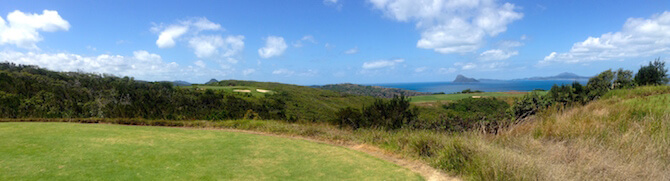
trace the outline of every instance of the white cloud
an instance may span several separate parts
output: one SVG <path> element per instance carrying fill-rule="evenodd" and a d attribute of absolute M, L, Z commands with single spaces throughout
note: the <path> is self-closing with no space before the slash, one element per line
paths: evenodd
<path fill-rule="evenodd" d="M 206 63 L 201 60 L 199 60 L 193 63 L 198 67 L 203 68 L 207 67 L 206 66 Z"/>
<path fill-rule="evenodd" d="M 254 69 L 247 69 L 243 70 L 243 75 L 246 76 L 247 76 L 256 72 L 256 70 Z"/>
<path fill-rule="evenodd" d="M 396 59 L 394 60 L 380 60 L 368 62 L 364 62 L 363 66 L 361 67 L 364 69 L 376 69 L 388 67 L 393 67 L 397 64 L 404 62 L 404 59 Z"/>
<path fill-rule="evenodd" d="M 189 40 L 189 45 L 194 51 L 195 55 L 199 58 L 217 58 L 220 56 L 228 60 L 232 63 L 236 63 L 237 61 L 234 57 L 239 55 L 243 51 L 244 47 L 244 36 L 240 35 L 234 36 L 228 36 L 224 39 L 221 35 L 200 35 L 195 37 L 194 37 Z"/>
<path fill-rule="evenodd" d="M 269 36 L 266 38 L 266 42 L 265 47 L 258 49 L 259 56 L 263 58 L 269 58 L 282 55 L 285 50 L 287 49 L 287 45 L 286 44 L 283 37 L 273 36 Z"/>
<path fill-rule="evenodd" d="M 416 72 L 418 73 L 423 72 L 429 68 L 427 67 L 423 66 L 425 67 L 419 67 L 415 69 L 415 73 Z"/>
<path fill-rule="evenodd" d="M 312 35 L 307 35 L 303 36 L 300 40 L 298 40 L 295 42 L 293 44 L 294 47 L 298 47 L 298 48 L 303 46 L 303 42 L 307 42 L 310 43 L 315 44 L 317 43 L 315 39 Z"/>
<path fill-rule="evenodd" d="M 380 10 L 387 16 L 401 22 L 416 21 L 416 26 L 421 32 L 421 38 L 417 43 L 417 48 L 431 49 L 437 52 L 446 54 L 451 53 L 460 53 L 473 52 L 480 48 L 484 42 L 484 38 L 488 36 L 493 37 L 507 30 L 507 25 L 522 18 L 524 14 L 514 11 L 517 9 L 514 4 L 508 3 L 500 4 L 495 0 L 426 0 L 422 1 L 410 0 L 369 0 L 375 8 Z"/>
<path fill-rule="evenodd" d="M 189 32 L 193 34 L 197 34 L 202 31 L 207 30 L 222 30 L 221 25 L 211 22 L 206 18 L 203 17 L 199 18 L 193 18 L 186 20 L 179 21 L 178 23 L 165 26 L 161 25 L 157 25 L 151 28 L 152 31 L 160 33 L 156 43 L 159 48 L 170 48 L 176 46 L 176 39 L 177 39 Z"/>
<path fill-rule="evenodd" d="M 499 49 L 492 49 L 482 52 L 480 55 L 480 59 L 485 61 L 498 60 L 505 60 L 513 56 L 518 55 L 518 51 L 506 51 Z"/>
<path fill-rule="evenodd" d="M 294 74 L 295 72 L 296 71 L 292 71 L 287 69 L 277 69 L 272 72 L 272 74 L 276 75 L 280 75 L 289 76 Z"/>
<path fill-rule="evenodd" d="M 629 18 L 625 23 L 621 31 L 602 34 L 600 37 L 588 37 L 585 41 L 574 43 L 569 52 L 562 53 L 552 52 L 539 62 L 539 65 L 553 63 L 583 63 L 597 61 L 636 57 L 651 56 L 662 53 L 670 53 L 670 12 L 667 11 L 660 14 L 655 14 L 648 19 L 638 18 Z"/>
<path fill-rule="evenodd" d="M 345 51 L 344 53 L 347 54 L 355 54 L 359 52 L 359 49 L 356 47 Z"/>
<path fill-rule="evenodd" d="M 462 70 L 470 70 L 476 68 L 477 68 L 477 64 L 473 63 L 469 62 L 471 63 L 464 63 L 458 62 L 453 65 L 460 67 L 461 67 Z"/>
<path fill-rule="evenodd" d="M 6 51 L 0 51 L 0 59 L 18 64 L 31 65 L 35 65 L 55 71 L 82 71 L 92 73 L 110 74 L 120 76 L 129 76 L 134 77 L 139 80 L 157 81 L 164 80 L 184 80 L 185 77 L 192 81 L 197 79 L 210 78 L 214 75 L 219 76 L 225 76 L 233 73 L 233 69 L 225 71 L 206 68 L 203 61 L 196 61 L 194 66 L 181 66 L 175 62 L 170 62 L 164 61 L 160 55 L 147 52 L 143 50 L 133 51 L 133 56 L 102 54 L 95 56 L 85 56 L 69 53 L 55 53 L 51 54 L 45 53 Z"/>
<path fill-rule="evenodd" d="M 0 45 L 5 44 L 12 44 L 18 47 L 28 49 L 38 49 L 36 43 L 43 40 L 38 31 L 53 32 L 61 30 L 68 31 L 70 27 L 69 22 L 65 20 L 59 15 L 57 11 L 43 10 L 42 14 L 27 14 L 17 10 L 15 10 L 7 15 L 7 22 L 0 16 Z"/>
<path fill-rule="evenodd" d="M 86 72 L 111 74 L 123 76 L 133 76 L 139 79 L 148 80 L 158 80 L 172 78 L 179 78 L 174 75 L 180 75 L 182 70 L 176 62 L 164 62 L 160 55 L 150 53 L 143 50 L 133 52 L 133 56 L 129 56 L 102 54 L 97 56 L 84 56 L 76 54 L 65 53 L 45 54 L 30 52 L 25 53 L 12 51 L 4 51 L 0 52 L 0 59 L 19 64 L 34 65 L 58 71 L 76 71 L 81 70 Z"/>
<path fill-rule="evenodd" d="M 170 26 L 161 32 L 156 42 L 156 45 L 160 48 L 170 48 L 175 46 L 175 39 L 178 38 L 184 34 L 188 31 L 188 27 L 186 26 Z"/>

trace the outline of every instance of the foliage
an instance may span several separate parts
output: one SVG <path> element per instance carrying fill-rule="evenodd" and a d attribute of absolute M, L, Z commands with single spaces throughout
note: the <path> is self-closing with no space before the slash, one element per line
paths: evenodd
<path fill-rule="evenodd" d="M 520 99 L 516 100 L 514 104 L 510 108 L 512 115 L 517 119 L 521 119 L 535 114 L 544 109 L 545 109 L 553 104 L 552 100 L 549 97 L 551 96 L 542 96 L 536 92 L 532 92 L 524 96 Z"/>
<path fill-rule="evenodd" d="M 470 93 L 481 93 L 485 91 L 478 90 L 474 90 L 474 91 L 470 89 L 466 89 L 460 92 L 461 93 L 465 94 Z"/>
<path fill-rule="evenodd" d="M 626 88 L 624 89 L 632 88 L 635 86 L 635 82 L 633 80 L 633 72 L 629 70 L 625 70 L 622 68 L 621 68 L 616 71 L 616 78 L 614 81 L 614 87 L 615 89 L 619 89 Z"/>
<path fill-rule="evenodd" d="M 496 132 L 498 128 L 505 125 L 511 118 L 507 112 L 510 106 L 507 102 L 496 98 L 465 98 L 467 99 L 462 99 L 450 104 L 443 105 L 442 107 L 447 110 L 448 123 L 452 123 L 450 125 L 446 125 L 448 130 L 453 131 L 464 131 L 474 129 L 485 129 L 482 131 L 491 132 Z"/>
<path fill-rule="evenodd" d="M 635 82 L 639 85 L 662 85 L 667 84 L 669 80 L 667 72 L 668 71 L 665 67 L 665 62 L 660 60 L 659 58 L 651 62 L 647 66 L 643 66 L 639 69 L 637 74 L 635 76 Z"/>
<path fill-rule="evenodd" d="M 320 86 L 313 86 L 313 87 L 326 90 L 330 90 L 347 94 L 370 96 L 380 98 L 393 98 L 394 96 L 398 96 L 403 95 L 408 96 L 427 95 L 431 93 L 418 92 L 414 91 L 395 88 L 389 88 L 377 86 L 368 86 L 355 84 L 345 83 L 343 84 L 331 84 Z"/>
<path fill-rule="evenodd" d="M 590 100 L 593 100 L 599 98 L 612 88 L 612 83 L 615 76 L 614 72 L 610 69 L 605 71 L 604 71 L 597 75 L 589 79 L 587 86 L 588 96 Z"/>
<path fill-rule="evenodd" d="M 410 124 L 417 119 L 418 111 L 416 108 L 411 108 L 410 101 L 406 96 L 402 95 L 400 96 L 396 96 L 389 100 L 379 99 L 375 100 L 373 104 L 365 107 L 360 112 L 356 109 L 350 108 L 350 107 L 341 109 L 337 112 L 338 118 L 332 122 L 341 126 L 348 126 L 354 129 L 365 128 L 370 128 L 399 129 L 405 125 Z"/>

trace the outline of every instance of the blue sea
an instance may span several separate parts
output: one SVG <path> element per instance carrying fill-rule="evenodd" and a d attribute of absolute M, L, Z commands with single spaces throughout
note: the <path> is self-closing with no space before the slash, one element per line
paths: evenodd
<path fill-rule="evenodd" d="M 440 92 L 449 93 L 460 92 L 465 89 L 478 90 L 486 92 L 496 92 L 519 91 L 530 91 L 538 89 L 549 90 L 555 84 L 561 85 L 564 84 L 572 84 L 575 80 L 515 80 L 511 81 L 484 81 L 476 83 L 464 83 L 442 82 L 433 82 L 411 83 L 398 83 L 376 84 L 369 84 L 371 85 L 392 88 L 397 88 L 422 92 L 430 92 L 435 93 Z M 587 80 L 578 80 L 582 85 L 586 85 Z"/>

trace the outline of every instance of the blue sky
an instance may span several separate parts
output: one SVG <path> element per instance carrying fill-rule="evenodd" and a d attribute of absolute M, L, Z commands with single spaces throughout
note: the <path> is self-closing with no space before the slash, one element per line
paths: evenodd
<path fill-rule="evenodd" d="M 641 65 L 657 57 L 666 60 L 670 52 L 670 1 L 651 0 L 631 1 L 508 1 L 482 0 L 363 0 L 228 1 L 56 1 L 7 0 L 0 3 L 0 59 L 23 64 L 32 64 L 59 71 L 85 71 L 135 77 L 144 80 L 183 80 L 200 83 L 212 78 L 269 81 L 306 85 L 350 82 L 355 83 L 384 83 L 450 81 L 459 74 L 477 78 L 504 79 L 554 75 L 563 72 L 571 72 L 583 75 L 593 75 L 605 69 L 622 67 L 636 71 Z"/>

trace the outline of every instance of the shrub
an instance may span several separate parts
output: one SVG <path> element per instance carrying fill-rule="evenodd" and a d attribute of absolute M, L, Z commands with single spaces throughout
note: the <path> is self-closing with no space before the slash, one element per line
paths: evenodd
<path fill-rule="evenodd" d="M 521 98 L 516 100 L 514 104 L 511 106 L 510 110 L 515 119 L 521 119 L 535 114 L 541 110 L 547 108 L 553 104 L 552 100 L 547 97 L 549 96 L 542 96 L 536 92 L 532 92 L 528 94 Z"/>
<path fill-rule="evenodd" d="M 341 109 L 337 112 L 337 119 L 333 123 L 343 126 L 348 126 L 354 129 L 369 127 L 392 129 L 396 129 L 400 128 L 404 125 L 410 124 L 418 118 L 418 108 L 410 108 L 410 101 L 405 95 L 400 95 L 388 100 L 382 99 L 378 99 L 371 105 L 364 107 L 360 112 L 356 109 L 349 107 Z"/>
<path fill-rule="evenodd" d="M 660 58 L 649 63 L 649 65 L 641 67 L 638 72 L 635 76 L 635 82 L 639 85 L 660 85 L 667 84 L 669 80 L 668 78 L 667 71 L 668 71 L 665 67 L 665 62 L 660 60 Z"/>
<path fill-rule="evenodd" d="M 594 100 L 600 97 L 606 93 L 610 90 L 612 86 L 612 82 L 614 78 L 614 72 L 610 69 L 605 71 L 604 71 L 597 75 L 589 79 L 587 86 L 587 88 L 589 100 Z"/>
<path fill-rule="evenodd" d="M 617 89 L 626 88 L 630 88 L 634 87 L 635 84 L 633 80 L 633 72 L 629 70 L 625 70 L 622 68 L 621 68 L 616 71 L 616 78 L 614 82 L 614 88 Z"/>

